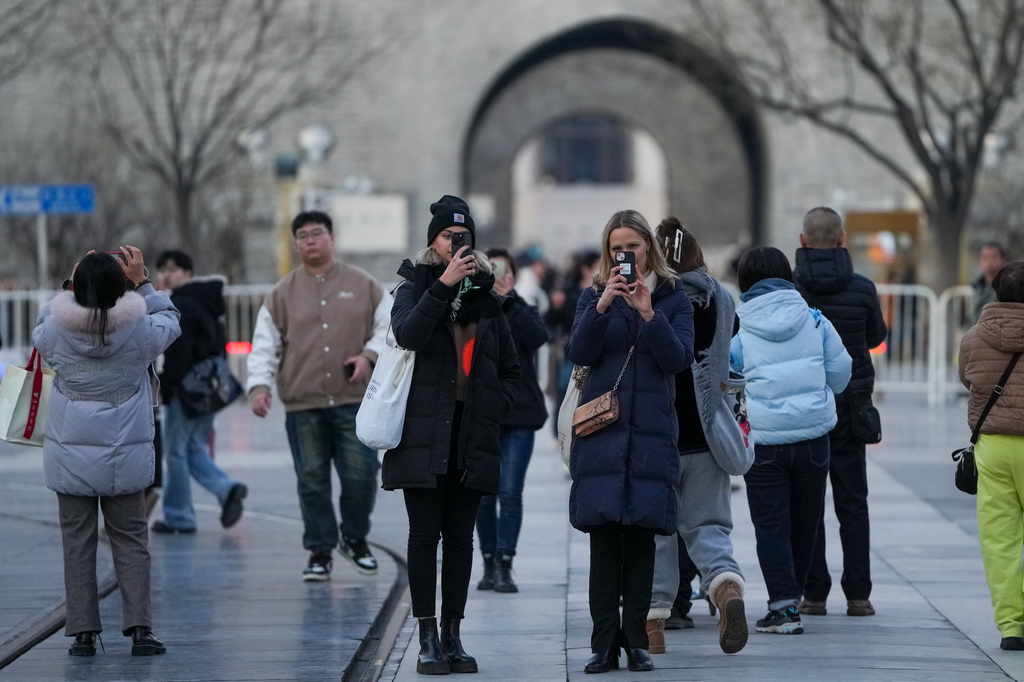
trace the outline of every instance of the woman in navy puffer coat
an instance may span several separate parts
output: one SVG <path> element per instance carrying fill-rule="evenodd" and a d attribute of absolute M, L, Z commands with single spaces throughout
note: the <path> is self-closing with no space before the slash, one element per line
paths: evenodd
<path fill-rule="evenodd" d="M 675 374 L 690 366 L 693 356 L 693 307 L 669 267 L 645 218 L 633 210 L 615 213 L 602 234 L 602 253 L 594 288 L 584 291 L 580 299 L 567 352 L 570 362 L 589 367 L 580 403 L 587 402 L 612 389 L 621 370 L 623 376 L 616 392 L 621 406 L 617 421 L 582 438 L 573 436 L 569 469 L 573 480 L 570 496 L 570 521 L 574 527 L 591 535 L 590 607 L 593 624 L 591 646 L 593 654 L 584 671 L 601 672 L 617 665 L 617 647 L 625 645 L 631 671 L 653 669 L 647 650 L 646 620 L 653 582 L 655 535 L 674 533 L 677 527 L 679 460 L 677 446 L 678 428 L 675 407 Z M 637 278 L 631 286 L 615 264 L 614 253 L 624 250 L 635 253 Z M 621 595 L 623 606 L 621 629 L 618 608 Z"/>
<path fill-rule="evenodd" d="M 43 309 L 31 338 L 38 351 L 57 373 L 48 407 L 43 455 L 46 485 L 57 493 L 64 554 L 67 614 L 65 634 L 76 637 L 69 653 L 76 656 L 94 656 L 96 636 L 101 630 L 96 578 L 98 512 L 101 507 L 122 597 L 122 634 L 132 637 L 132 655 L 164 654 L 164 645 L 151 634 L 150 561 L 144 492 L 154 479 L 154 395 L 147 368 L 180 334 L 179 315 L 166 293 L 156 291 L 146 278 L 141 250 L 122 246 L 123 260 L 104 253 L 91 252 L 78 263 L 72 276 L 72 290 L 58 294 Z"/>

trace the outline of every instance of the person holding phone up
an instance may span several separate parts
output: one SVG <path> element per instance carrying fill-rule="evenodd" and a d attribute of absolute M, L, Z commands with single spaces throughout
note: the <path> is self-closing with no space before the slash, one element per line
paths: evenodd
<path fill-rule="evenodd" d="M 482 494 L 497 494 L 501 461 L 500 424 L 518 397 L 521 369 L 505 313 L 512 302 L 496 293 L 489 263 L 474 247 L 475 225 L 464 200 L 447 194 L 429 207 L 433 215 L 427 230 L 427 247 L 418 254 L 415 264 L 405 259 L 397 273 L 405 280 L 397 290 L 391 317 L 396 343 L 417 353 L 401 441 L 383 456 L 382 483 L 386 490 L 402 489 L 409 520 L 408 571 L 413 614 L 419 622 L 418 674 L 477 673 L 477 661 L 463 650 L 459 625 L 464 616 L 473 559 L 473 531 Z M 436 619 L 437 547 L 442 537 L 441 631 Z"/>
<path fill-rule="evenodd" d="M 580 298 L 567 351 L 569 361 L 589 368 L 582 389 L 581 404 L 599 397 L 618 383 L 619 418 L 586 436 L 573 436 L 570 459 L 570 521 L 575 528 L 590 534 L 590 609 L 593 625 L 590 656 L 584 671 L 597 674 L 618 666 L 618 647 L 625 646 L 630 671 L 652 670 L 646 627 L 654 573 L 655 535 L 676 533 L 680 463 L 677 447 L 678 425 L 675 407 L 675 375 L 690 366 L 693 358 L 693 309 L 689 298 L 668 264 L 646 219 L 634 210 L 615 212 L 602 233 L 601 256 L 593 287 L 584 291 Z M 632 259 L 636 276 L 631 285 L 622 270 Z M 620 596 L 623 610 L 619 617 Z"/>

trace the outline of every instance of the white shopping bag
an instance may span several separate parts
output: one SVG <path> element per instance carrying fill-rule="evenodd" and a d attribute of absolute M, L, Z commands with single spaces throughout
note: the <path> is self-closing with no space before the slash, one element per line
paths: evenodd
<path fill-rule="evenodd" d="M 574 413 L 579 404 L 583 379 L 585 377 L 587 368 L 575 366 L 568 384 L 566 392 L 558 412 L 556 424 L 561 457 L 565 466 L 569 468 L 571 446 L 573 431 L 572 421 Z"/>
<path fill-rule="evenodd" d="M 33 348 L 28 365 L 24 368 L 11 364 L 7 365 L 3 378 L 0 382 L 0 438 L 9 442 L 42 447 L 45 434 L 46 413 L 55 373 L 50 369 L 44 369 L 38 351 Z"/>
<path fill-rule="evenodd" d="M 356 417 L 356 434 L 358 439 L 368 447 L 379 450 L 391 449 L 399 444 L 403 429 L 407 402 L 410 391 L 414 367 L 415 352 L 399 347 L 393 338 L 387 335 L 384 347 L 378 358 Z"/>

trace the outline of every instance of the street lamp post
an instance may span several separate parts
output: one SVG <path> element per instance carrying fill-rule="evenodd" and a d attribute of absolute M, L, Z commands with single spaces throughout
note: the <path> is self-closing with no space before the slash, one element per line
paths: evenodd
<path fill-rule="evenodd" d="M 335 138 L 333 132 L 327 125 L 318 123 L 307 126 L 300 131 L 297 138 L 297 145 L 301 155 L 293 153 L 282 153 L 277 156 L 275 166 L 275 176 L 278 181 L 279 192 L 278 269 L 279 278 L 287 275 L 292 269 L 292 255 L 293 251 L 291 225 L 294 198 L 298 189 L 302 189 L 303 210 L 310 210 L 316 206 L 316 191 L 320 178 L 320 168 L 332 149 Z"/>

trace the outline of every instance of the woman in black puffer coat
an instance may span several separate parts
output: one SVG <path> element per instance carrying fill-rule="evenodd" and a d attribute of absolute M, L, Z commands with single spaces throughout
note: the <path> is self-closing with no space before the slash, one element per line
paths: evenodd
<path fill-rule="evenodd" d="M 582 404 L 616 387 L 620 408 L 618 419 L 600 430 L 572 440 L 570 462 L 572 482 L 569 505 L 572 526 L 591 535 L 590 608 L 593 624 L 591 647 L 593 653 L 584 670 L 589 673 L 604 672 L 617 665 L 618 645 L 625 644 L 630 670 L 652 670 L 646 627 L 654 574 L 655 534 L 671 534 L 677 530 L 679 470 L 678 423 L 675 407 L 675 374 L 689 367 L 693 358 L 693 309 L 689 298 L 668 266 L 648 222 L 637 211 L 621 211 L 613 215 L 603 232 L 601 257 L 594 287 L 584 291 L 579 302 L 566 357 L 575 364 L 590 367 L 582 388 Z M 636 263 L 636 282 L 629 285 L 614 260 L 615 252 L 633 252 Z M 620 627 L 619 598 L 623 607 Z"/>
<path fill-rule="evenodd" d="M 391 323 L 399 346 L 417 352 L 401 443 L 385 453 L 382 471 L 383 488 L 403 490 L 409 519 L 408 568 L 413 614 L 419 621 L 420 645 L 417 673 L 477 672 L 477 662 L 463 650 L 459 634 L 471 576 L 474 526 L 481 496 L 498 492 L 500 464 L 499 425 L 517 398 L 521 369 L 502 305 L 507 302 L 492 291 L 494 279 L 486 259 L 472 250 L 475 226 L 464 201 L 447 195 L 430 207 L 433 215 L 428 231 L 428 247 L 419 253 L 416 264 L 404 261 L 398 273 L 407 280 L 397 289 Z M 435 611 L 437 545 L 442 536 L 441 632 L 439 637 Z M 452 235 L 464 234 L 467 246 L 452 250 Z"/>

